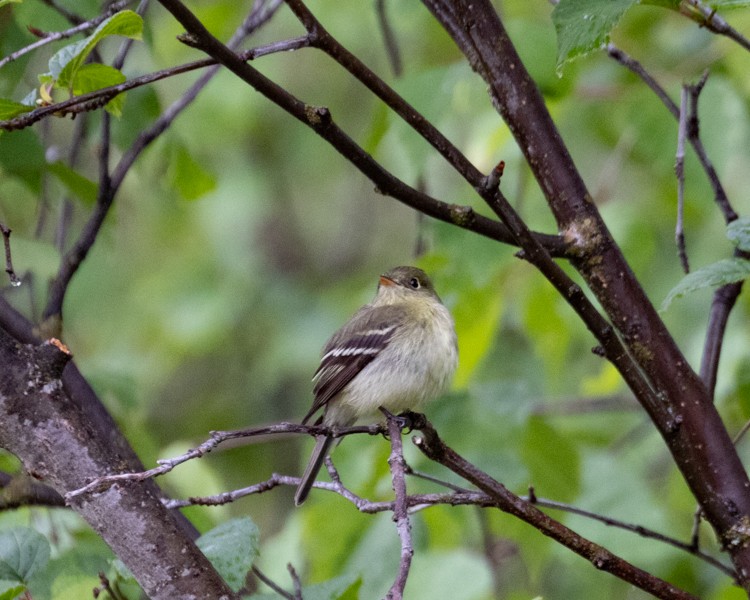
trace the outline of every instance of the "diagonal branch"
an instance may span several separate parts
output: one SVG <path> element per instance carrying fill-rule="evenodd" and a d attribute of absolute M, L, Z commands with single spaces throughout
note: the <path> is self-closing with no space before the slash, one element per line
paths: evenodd
<path fill-rule="evenodd" d="M 700 375 L 708 390 L 710 397 L 713 398 L 716 385 L 716 380 L 723 341 L 729 316 L 742 289 L 742 282 L 737 282 L 717 288 L 712 301 L 700 369 Z M 689 86 L 690 96 L 690 114 L 689 119 L 694 125 L 687 128 L 687 140 L 691 145 L 706 175 L 713 190 L 715 202 L 721 211 L 727 224 L 737 219 L 738 215 L 733 208 L 724 187 L 712 162 L 708 156 L 699 133 L 697 104 L 699 95 L 705 81 L 705 74 L 698 86 Z M 666 91 L 646 70 L 639 62 L 609 42 L 606 48 L 609 55 L 615 60 L 633 72 L 654 92 L 674 118 L 681 119 L 682 112 L 669 96 Z M 735 256 L 743 257 L 742 253 L 736 249 Z"/>
<path fill-rule="evenodd" d="M 218 69 L 214 66 L 195 82 L 182 97 L 173 103 L 160 117 L 150 129 L 142 133 L 124 155 L 111 175 L 109 169 L 109 114 L 105 112 L 103 118 L 103 138 L 101 143 L 100 172 L 97 201 L 95 208 L 78 239 L 71 249 L 64 255 L 58 272 L 51 284 L 48 301 L 43 314 L 44 326 L 49 335 L 57 335 L 60 327 L 64 298 L 71 280 L 88 254 L 96 239 L 122 182 L 137 158 L 148 145 L 166 130 L 169 126 L 199 94 L 213 77 Z M 271 18 L 279 4 L 278 0 L 274 0 L 268 4 L 262 0 L 257 3 L 230 42 L 233 46 L 237 46 L 251 33 Z M 118 61 L 124 60 L 124 54 L 129 45 L 125 45 Z"/>
<path fill-rule="evenodd" d="M 444 444 L 432 426 L 427 422 L 420 429 L 423 435 L 414 439 L 414 443 L 429 458 L 443 465 L 473 484 L 490 496 L 500 509 L 530 524 L 542 533 L 552 538 L 586 559 L 596 568 L 610 573 L 659 598 L 666 599 L 695 600 L 696 597 L 670 584 L 631 564 L 602 547 L 579 535 L 511 492 L 499 482 L 477 468 Z"/>
<path fill-rule="evenodd" d="M 357 144 L 336 124 L 327 108 L 308 105 L 265 76 L 213 36 L 184 4 L 178 0 L 160 0 L 162 5 L 169 10 L 194 38 L 194 44 L 227 68 L 257 91 L 314 131 L 345 157 L 377 186 L 378 191 L 393 197 L 405 204 L 436 219 L 456 225 L 504 243 L 514 244 L 514 238 L 503 224 L 479 215 L 469 207 L 442 202 L 408 185 L 385 169 Z M 535 233 L 535 237 L 556 256 L 564 256 L 567 250 L 566 242 L 558 236 Z"/>
<path fill-rule="evenodd" d="M 60 494 L 84 484 L 88 478 L 104 475 L 123 467 L 124 461 L 118 447 L 89 423 L 86 415 L 67 392 L 61 377 L 72 357 L 60 346 L 52 342 L 36 346 L 19 344 L 0 327 L 0 364 L 5 365 L 0 374 L 0 445 L 19 457 L 28 471 Z M 182 532 L 161 501 L 156 486 L 149 482 L 145 485 L 124 485 L 84 499 L 73 500 L 70 504 L 110 546 L 122 561 L 130 568 L 149 597 L 155 600 L 170 600 L 191 596 L 209 598 L 234 597 L 231 591 L 189 537 Z"/>
<path fill-rule="evenodd" d="M 745 589 L 750 589 L 750 545 L 745 544 L 750 510 L 750 481 L 720 417 L 712 403 L 704 384 L 688 363 L 645 293 L 605 225 L 584 184 L 536 86 L 522 63 L 495 10 L 488 0 L 423 0 L 429 9 L 441 23 L 467 57 L 473 68 L 487 82 L 492 102 L 505 120 L 523 152 L 561 229 L 581 252 L 572 262 L 603 307 L 649 384 L 633 390 L 664 438 L 676 463 L 711 524 L 730 552 Z M 653 395 L 642 393 L 652 391 L 662 410 L 653 411 Z M 627 372 L 622 374 L 631 388 L 634 380 Z"/>

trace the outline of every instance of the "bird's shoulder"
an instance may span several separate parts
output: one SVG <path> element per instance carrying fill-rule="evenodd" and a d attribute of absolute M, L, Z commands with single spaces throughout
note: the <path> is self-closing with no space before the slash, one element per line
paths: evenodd
<path fill-rule="evenodd" d="M 343 327 L 333 334 L 323 348 L 321 355 L 324 356 L 336 348 L 356 343 L 376 346 L 387 342 L 396 330 L 409 316 L 408 310 L 405 306 L 398 304 L 389 304 L 391 305 L 377 306 L 367 305 L 361 308 Z"/>

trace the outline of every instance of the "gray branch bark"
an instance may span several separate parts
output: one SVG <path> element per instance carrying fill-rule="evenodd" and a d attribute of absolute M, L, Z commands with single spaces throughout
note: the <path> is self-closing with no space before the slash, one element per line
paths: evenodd
<path fill-rule="evenodd" d="M 90 478 L 111 474 L 129 462 L 109 440 L 99 434 L 67 391 L 62 380 L 62 374 L 71 358 L 67 351 L 50 342 L 37 346 L 20 344 L 0 327 L 0 424 L 0 445 L 19 457 L 30 475 L 64 495 L 66 491 L 83 486 Z M 132 572 L 148 596 L 155 600 L 173 600 L 177 598 L 229 599 L 235 596 L 161 502 L 157 488 L 152 482 L 126 483 L 98 493 L 74 499 L 71 505 L 107 543 Z"/>

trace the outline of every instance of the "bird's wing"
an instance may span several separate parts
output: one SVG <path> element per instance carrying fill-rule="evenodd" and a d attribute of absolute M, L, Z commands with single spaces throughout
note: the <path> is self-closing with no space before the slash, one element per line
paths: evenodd
<path fill-rule="evenodd" d="M 306 423 L 310 417 L 329 402 L 337 394 L 388 345 L 394 333 L 407 314 L 397 306 L 389 305 L 381 307 L 364 307 L 341 329 L 333 335 L 323 349 L 321 361 L 313 379 L 315 383 L 313 405 L 301 423 Z"/>

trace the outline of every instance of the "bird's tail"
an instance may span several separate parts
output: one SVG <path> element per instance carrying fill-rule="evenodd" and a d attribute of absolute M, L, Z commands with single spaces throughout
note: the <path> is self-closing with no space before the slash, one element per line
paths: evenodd
<path fill-rule="evenodd" d="M 332 436 L 317 436 L 316 443 L 312 455 L 298 485 L 294 498 L 296 507 L 301 505 L 306 499 L 320 469 L 327 455 L 334 440 Z"/>

